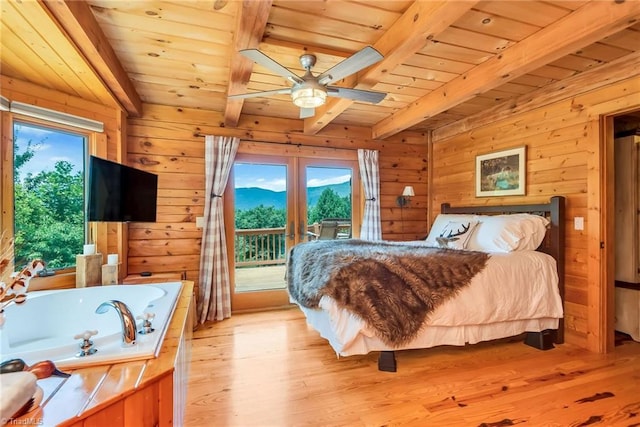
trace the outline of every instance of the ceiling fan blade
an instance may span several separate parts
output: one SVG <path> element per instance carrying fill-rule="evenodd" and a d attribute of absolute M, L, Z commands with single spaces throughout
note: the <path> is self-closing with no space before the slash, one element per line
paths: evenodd
<path fill-rule="evenodd" d="M 324 85 L 340 80 L 365 68 L 383 59 L 383 55 L 371 46 L 367 46 L 339 63 L 333 67 L 317 76 L 318 82 Z"/>
<path fill-rule="evenodd" d="M 257 49 L 245 49 L 238 52 L 256 63 L 263 66 L 295 83 L 303 83 L 302 79 L 291 71 Z"/>
<path fill-rule="evenodd" d="M 366 90 L 346 88 L 333 86 L 329 86 L 331 87 L 327 87 L 327 92 L 328 96 L 345 98 L 350 99 L 356 101 L 360 101 L 372 103 L 376 104 L 380 102 L 385 98 L 387 94 L 383 92 L 370 91 Z"/>
<path fill-rule="evenodd" d="M 315 108 L 300 108 L 300 114 L 299 118 L 302 119 L 313 117 L 315 114 Z"/>
<path fill-rule="evenodd" d="M 241 94 L 229 95 L 228 98 L 231 99 L 249 98 L 258 97 L 262 97 L 271 95 L 284 94 L 291 94 L 291 88 L 281 88 L 283 89 L 271 90 L 269 91 L 253 92 Z"/>

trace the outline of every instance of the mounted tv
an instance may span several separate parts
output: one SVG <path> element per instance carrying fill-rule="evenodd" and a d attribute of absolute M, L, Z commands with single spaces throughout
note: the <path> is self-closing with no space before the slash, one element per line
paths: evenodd
<path fill-rule="evenodd" d="M 157 175 L 93 156 L 91 156 L 89 162 L 88 215 L 88 221 L 119 222 L 156 222 L 157 194 Z"/>

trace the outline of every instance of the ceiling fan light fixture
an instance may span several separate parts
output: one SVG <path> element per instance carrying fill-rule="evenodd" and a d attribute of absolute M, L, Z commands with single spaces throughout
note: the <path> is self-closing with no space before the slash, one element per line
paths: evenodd
<path fill-rule="evenodd" d="M 294 104 L 301 108 L 315 108 L 322 105 L 326 102 L 327 92 L 321 88 L 313 87 L 304 87 L 292 91 L 291 96 Z"/>
<path fill-rule="evenodd" d="M 285 78 L 293 84 L 291 88 L 270 90 L 240 94 L 228 95 L 228 99 L 249 98 L 289 93 L 294 104 L 301 109 L 299 118 L 306 118 L 314 114 L 316 108 L 325 104 L 327 96 L 349 99 L 355 101 L 367 102 L 376 104 L 383 100 L 387 93 L 370 91 L 354 88 L 327 86 L 333 82 L 341 80 L 383 59 L 382 55 L 370 45 L 343 60 L 321 74 L 314 76 L 311 70 L 316 63 L 316 56 L 307 52 L 299 57 L 300 63 L 307 72 L 301 77 L 257 49 L 243 49 L 239 51 L 243 56 Z"/>

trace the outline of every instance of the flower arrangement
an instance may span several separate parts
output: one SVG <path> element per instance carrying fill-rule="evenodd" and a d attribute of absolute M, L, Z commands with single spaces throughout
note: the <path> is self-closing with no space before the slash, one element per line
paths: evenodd
<path fill-rule="evenodd" d="M 8 268 L 12 264 L 14 253 L 14 239 L 5 239 L 4 232 L 0 237 L 0 328 L 4 324 L 5 320 L 4 308 L 13 301 L 16 304 L 21 304 L 25 302 L 27 298 L 27 293 L 30 280 L 40 271 L 44 269 L 45 265 L 44 261 L 37 259 L 30 262 L 19 272 L 15 273 Z"/>

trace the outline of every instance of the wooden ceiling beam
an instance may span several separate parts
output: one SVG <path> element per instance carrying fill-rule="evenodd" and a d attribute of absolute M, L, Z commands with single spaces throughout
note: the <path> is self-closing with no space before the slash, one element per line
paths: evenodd
<path fill-rule="evenodd" d="M 142 113 L 142 101 L 131 81 L 94 16 L 88 3 L 82 1 L 62 0 L 41 0 L 44 9 L 48 11 L 72 42 L 119 104 L 125 109 L 130 116 L 139 117 Z"/>
<path fill-rule="evenodd" d="M 356 86 L 351 86 L 360 89 L 370 89 L 387 73 L 392 71 L 408 58 L 420 50 L 432 39 L 445 30 L 475 5 L 477 1 L 467 1 L 463 2 L 442 0 L 438 1 L 424 1 L 416 0 L 406 11 L 380 38 L 373 46 L 377 50 L 385 57 L 382 61 L 358 73 Z M 315 134 L 349 107 L 355 101 L 339 98 L 333 98 L 324 105 L 316 109 L 316 115 L 304 120 L 304 134 Z"/>
<path fill-rule="evenodd" d="M 246 91 L 247 84 L 251 76 L 254 62 L 238 53 L 241 49 L 257 48 L 263 37 L 272 3 L 272 0 L 254 1 L 244 0 L 239 10 L 233 44 L 234 50 L 231 54 L 229 77 L 228 95 L 240 94 Z M 225 126 L 236 127 L 238 124 L 243 105 L 244 99 L 228 99 L 225 107 L 224 120 Z"/>
<path fill-rule="evenodd" d="M 592 1 L 575 10 L 564 18 L 506 49 L 502 52 L 419 99 L 373 126 L 372 138 L 377 139 L 384 139 L 445 111 L 476 96 L 530 72 L 637 23 L 640 16 L 640 2 L 628 1 L 622 3 L 614 2 Z"/>
<path fill-rule="evenodd" d="M 593 68 L 565 79 L 547 85 L 530 92 L 520 95 L 505 102 L 486 109 L 450 124 L 439 127 L 432 132 L 432 139 L 434 143 L 474 129 L 523 112 L 532 110 L 567 98 L 567 94 L 575 94 L 593 91 L 626 79 L 640 71 L 640 51 L 636 51 L 601 66 Z M 640 119 L 640 110 L 636 114 Z M 625 116 L 631 116 L 635 113 L 629 113 Z"/>

